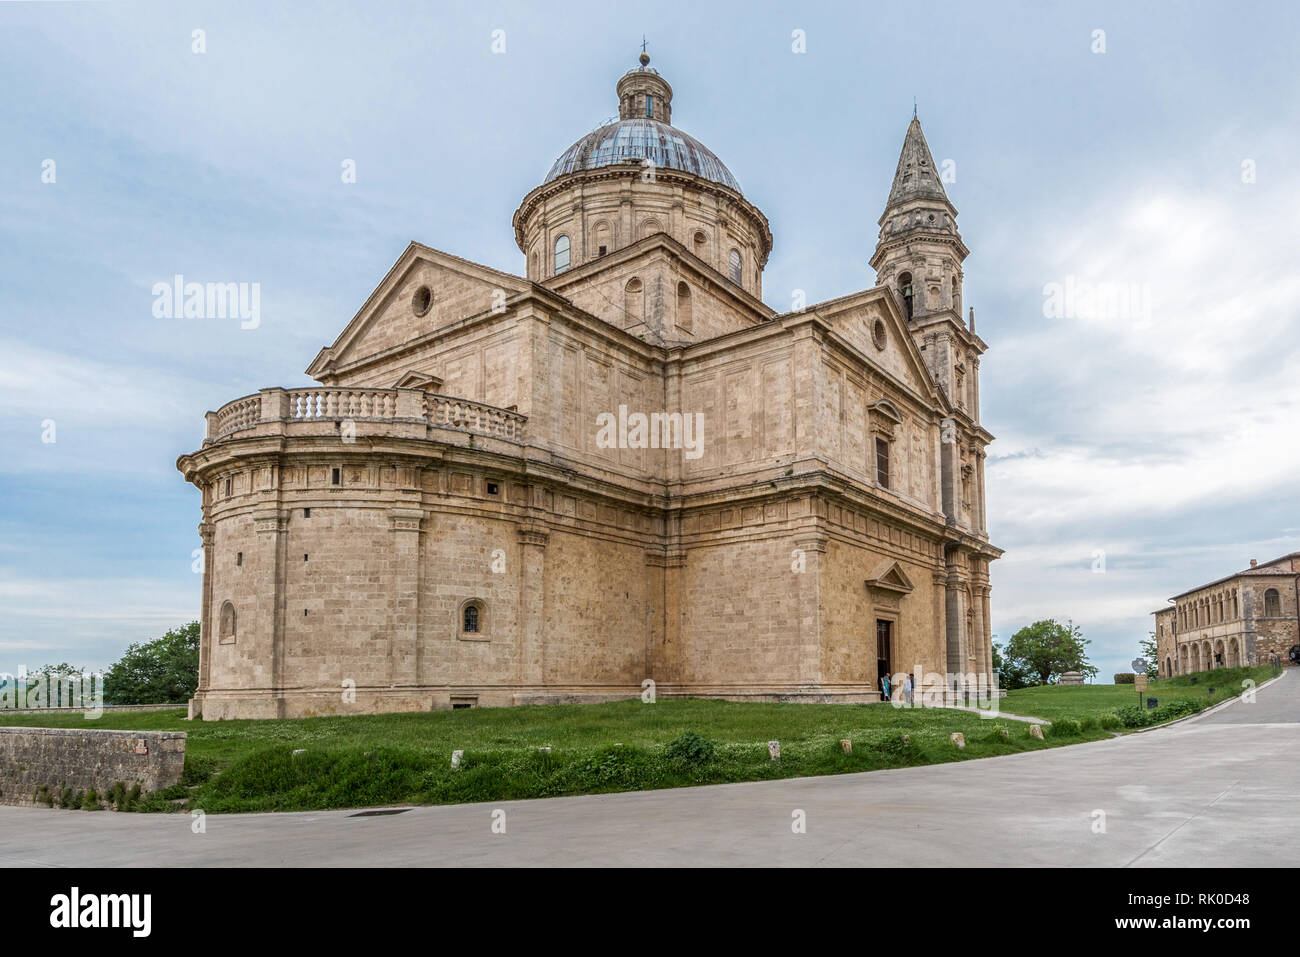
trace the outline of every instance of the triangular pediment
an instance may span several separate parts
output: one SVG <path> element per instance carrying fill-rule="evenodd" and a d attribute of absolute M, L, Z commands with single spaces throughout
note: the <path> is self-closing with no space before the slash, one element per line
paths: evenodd
<path fill-rule="evenodd" d="M 393 388 L 404 388 L 421 389 L 425 391 L 437 392 L 444 381 L 438 377 L 427 373 L 415 371 L 408 371 L 399 377 L 394 384 Z"/>
<path fill-rule="evenodd" d="M 914 586 L 897 561 L 890 560 L 883 563 L 867 578 L 865 582 L 868 588 L 882 590 L 899 594 L 907 594 L 914 590 Z"/>
<path fill-rule="evenodd" d="M 811 306 L 807 309 L 827 321 L 841 339 L 873 365 L 880 367 L 918 396 L 931 403 L 943 402 L 942 394 L 933 381 L 919 348 L 890 291 L 886 287 L 878 286 L 845 297 Z"/>
<path fill-rule="evenodd" d="M 508 299 L 531 288 L 529 281 L 417 243 L 411 243 L 332 345 L 323 350 L 308 369 L 308 374 L 318 378 L 337 368 L 347 366 L 472 316 L 491 313 Z"/>

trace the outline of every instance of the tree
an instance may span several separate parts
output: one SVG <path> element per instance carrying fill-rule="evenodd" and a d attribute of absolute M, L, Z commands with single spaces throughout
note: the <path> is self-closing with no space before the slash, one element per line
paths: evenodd
<path fill-rule="evenodd" d="M 1022 662 L 1009 659 L 1003 653 L 1000 643 L 994 642 L 992 646 L 994 670 L 998 676 L 998 688 L 1005 690 L 1014 690 L 1027 687 L 1034 683 L 1034 676 Z"/>
<path fill-rule="evenodd" d="M 1019 674 L 1040 685 L 1047 684 L 1065 672 L 1076 671 L 1089 677 L 1095 676 L 1098 669 L 1087 662 L 1086 647 L 1090 640 L 1084 638 L 1080 628 L 1072 623 L 1064 624 L 1052 619 L 1038 621 L 1022 628 L 1013 635 L 1004 652 L 1005 666 L 1012 676 Z"/>
<path fill-rule="evenodd" d="M 161 637 L 146 643 L 133 643 L 128 646 L 121 659 L 110 667 L 104 676 L 104 693 L 106 702 L 112 704 L 147 704 L 184 703 L 196 692 L 198 679 L 200 624 L 195 621 L 179 628 L 170 630 Z"/>
<path fill-rule="evenodd" d="M 1155 632 L 1149 632 L 1147 638 L 1140 640 L 1140 657 L 1144 658 L 1147 662 L 1146 677 L 1153 680 L 1159 677 L 1159 654 Z"/>
<path fill-rule="evenodd" d="M 56 680 L 61 677 L 79 676 L 90 673 L 88 669 L 76 667 L 67 662 L 62 662 L 58 664 L 46 664 L 28 671 L 28 677 L 32 679 L 49 677 Z"/>

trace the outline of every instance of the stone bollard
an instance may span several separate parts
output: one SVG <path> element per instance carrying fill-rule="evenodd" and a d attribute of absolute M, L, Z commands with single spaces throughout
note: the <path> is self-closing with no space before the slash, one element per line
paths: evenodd
<path fill-rule="evenodd" d="M 901 742 L 904 744 L 910 744 L 911 740 L 910 734 L 903 734 L 901 737 Z"/>
<path fill-rule="evenodd" d="M 841 739 L 840 744 L 843 751 L 846 755 L 852 753 L 852 743 L 850 739 Z"/>
<path fill-rule="evenodd" d="M 549 756 L 551 753 L 551 746 L 546 746 L 538 748 L 538 753 L 544 755 Z"/>
<path fill-rule="evenodd" d="M 780 746 L 779 741 L 768 741 L 768 747 L 769 755 L 771 760 L 775 761 L 780 758 Z"/>
<path fill-rule="evenodd" d="M 1002 739 L 1009 739 L 1010 735 L 1008 729 L 1002 728 L 997 730 L 999 735 Z"/>
<path fill-rule="evenodd" d="M 964 749 L 966 745 L 963 733 L 957 732 L 953 732 L 951 735 L 951 741 L 960 749 Z"/>
<path fill-rule="evenodd" d="M 456 769 L 460 768 L 464 754 L 464 750 L 453 750 L 451 758 L 451 768 Z"/>
<path fill-rule="evenodd" d="M 1041 726 L 1037 724 L 1030 724 L 1029 731 L 1030 736 L 1042 740 L 1044 737 Z"/>
<path fill-rule="evenodd" d="M 292 752 L 292 757 L 296 759 L 303 755 L 307 753 L 306 749 L 294 749 Z"/>

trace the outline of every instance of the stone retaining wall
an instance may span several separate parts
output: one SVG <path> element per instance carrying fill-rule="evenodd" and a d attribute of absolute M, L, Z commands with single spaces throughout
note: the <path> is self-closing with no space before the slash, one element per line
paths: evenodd
<path fill-rule="evenodd" d="M 76 791 L 95 788 L 102 797 L 117 781 L 129 788 L 138 782 L 145 793 L 161 790 L 179 783 L 184 765 L 186 733 L 176 732 L 0 727 L 0 804 L 32 804 L 42 785 L 53 795 L 66 786 Z"/>

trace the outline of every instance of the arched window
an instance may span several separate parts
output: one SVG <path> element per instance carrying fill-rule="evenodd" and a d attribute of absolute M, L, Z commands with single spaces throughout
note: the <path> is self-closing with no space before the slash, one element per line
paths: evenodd
<path fill-rule="evenodd" d="M 1167 656 L 1165 664 L 1166 664 L 1166 676 L 1170 678 L 1173 674 L 1173 661 L 1171 656 Z"/>
<path fill-rule="evenodd" d="M 706 234 L 702 231 L 698 231 L 694 234 L 693 241 L 693 252 L 698 257 L 704 260 L 707 250 L 707 239 Z"/>
<path fill-rule="evenodd" d="M 644 297 L 643 282 L 638 278 L 634 277 L 626 283 L 624 298 L 625 328 L 642 322 L 644 314 Z"/>
<path fill-rule="evenodd" d="M 462 639 L 479 640 L 488 640 L 488 620 L 486 604 L 480 599 L 475 598 L 464 601 L 461 605 L 459 611 L 459 635 Z"/>
<path fill-rule="evenodd" d="M 540 278 L 539 271 L 539 256 L 537 250 L 534 248 L 531 253 L 530 258 L 531 269 L 530 272 L 530 276 L 534 279 Z"/>
<path fill-rule="evenodd" d="M 570 267 L 570 238 L 566 235 L 562 235 L 555 241 L 554 254 L 554 271 L 557 275 Z"/>
<path fill-rule="evenodd" d="M 1271 588 L 1265 591 L 1264 600 L 1264 615 L 1267 617 L 1278 617 L 1281 615 L 1280 602 L 1280 596 L 1278 590 Z"/>
<path fill-rule="evenodd" d="M 900 275 L 898 280 L 899 288 L 899 293 L 903 301 L 905 317 L 909 320 L 913 318 L 913 294 L 912 277 L 910 272 L 905 272 Z"/>
<path fill-rule="evenodd" d="M 690 288 L 686 282 L 678 282 L 677 293 L 677 316 L 676 323 L 679 328 L 688 332 L 693 330 L 692 298 Z"/>
<path fill-rule="evenodd" d="M 661 225 L 656 219 L 648 219 L 642 222 L 640 230 L 640 237 L 644 238 L 664 231 Z"/>
<path fill-rule="evenodd" d="M 732 282 L 738 285 L 742 285 L 743 275 L 743 265 L 741 255 L 737 249 L 734 248 L 730 250 L 728 259 L 729 277 Z"/>
<path fill-rule="evenodd" d="M 960 315 L 961 308 L 959 287 L 957 277 L 954 275 L 951 279 L 951 304 L 954 311 Z"/>
<path fill-rule="evenodd" d="M 592 258 L 598 258 L 607 254 L 612 244 L 610 236 L 610 227 L 608 223 L 602 221 L 596 225 L 594 232 L 594 246 Z"/>
<path fill-rule="evenodd" d="M 234 643 L 236 639 L 236 614 L 234 606 L 230 601 L 225 601 L 221 607 L 219 625 L 219 643 Z"/>

